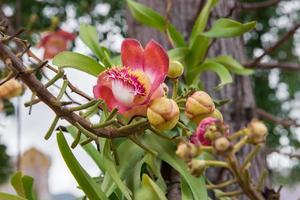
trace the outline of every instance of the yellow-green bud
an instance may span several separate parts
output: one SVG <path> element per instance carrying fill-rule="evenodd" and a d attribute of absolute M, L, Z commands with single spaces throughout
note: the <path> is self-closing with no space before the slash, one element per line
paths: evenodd
<path fill-rule="evenodd" d="M 188 163 L 188 167 L 191 174 L 197 177 L 201 176 L 204 172 L 206 168 L 206 164 L 204 160 L 199 160 L 193 159 L 192 161 Z"/>
<path fill-rule="evenodd" d="M 189 142 L 183 142 L 183 141 L 179 143 L 177 147 L 176 154 L 183 160 L 188 161 L 195 157 L 199 155 L 200 151 L 200 150 L 197 145 L 194 144 Z"/>
<path fill-rule="evenodd" d="M 215 139 L 213 145 L 216 151 L 218 152 L 222 152 L 222 153 L 228 150 L 229 150 L 229 149 L 231 146 L 231 144 L 229 140 L 225 137 L 219 137 L 221 138 L 217 138 L 216 141 Z"/>
<path fill-rule="evenodd" d="M 260 121 L 257 119 L 253 119 L 248 125 L 247 127 L 248 131 L 248 142 L 254 144 L 264 143 L 266 139 L 268 132 L 266 125 L 261 121 Z"/>
<path fill-rule="evenodd" d="M 177 78 L 183 74 L 184 68 L 182 64 L 180 62 L 176 61 L 170 61 L 169 66 L 168 74 L 166 75 L 170 78 L 174 78 L 173 79 Z"/>
<path fill-rule="evenodd" d="M 174 128 L 177 123 L 179 119 L 179 110 L 178 106 L 174 100 L 164 97 L 160 97 L 151 102 L 151 103 L 147 110 L 147 116 L 149 121 L 151 125 L 161 131 L 165 131 Z"/>
<path fill-rule="evenodd" d="M 215 106 L 213 101 L 209 95 L 206 92 L 202 91 L 198 91 L 194 93 L 189 97 L 187 98 L 185 112 L 187 117 L 193 120 L 195 119 L 196 123 L 198 123 L 202 120 L 201 119 L 208 117 L 205 115 L 209 115 L 213 113 L 215 109 Z"/>

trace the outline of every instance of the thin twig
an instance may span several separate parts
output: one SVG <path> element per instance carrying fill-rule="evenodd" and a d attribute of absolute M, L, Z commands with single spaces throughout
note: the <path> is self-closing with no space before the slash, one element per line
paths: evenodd
<path fill-rule="evenodd" d="M 293 126 L 298 127 L 300 127 L 300 124 L 299 124 L 295 121 L 291 119 L 282 119 L 275 116 L 262 109 L 258 108 L 255 109 L 255 110 L 258 115 L 263 118 L 275 124 L 281 125 L 286 128 Z"/>
<path fill-rule="evenodd" d="M 299 27 L 300 29 L 300 23 L 298 23 L 295 25 L 287 32 L 274 44 L 270 47 L 266 49 L 265 50 L 262 55 L 261 55 L 255 59 L 254 60 L 249 66 L 249 67 L 253 67 L 254 66 L 261 61 L 262 58 L 266 55 L 268 55 L 273 52 L 277 49 L 289 39 L 291 38 L 298 29 Z"/>
<path fill-rule="evenodd" d="M 242 64 L 246 67 L 260 69 L 274 69 L 276 68 L 289 71 L 296 71 L 300 70 L 300 64 L 298 63 L 263 63 L 259 62 L 254 65 L 251 64 L 255 61 L 251 61 L 247 63 Z"/>
<path fill-rule="evenodd" d="M 262 2 L 248 3 L 239 3 L 238 2 L 237 7 L 243 10 L 244 11 L 251 11 L 259 9 L 265 8 L 276 5 L 277 4 L 281 1 L 279 0 L 267 0 Z"/>

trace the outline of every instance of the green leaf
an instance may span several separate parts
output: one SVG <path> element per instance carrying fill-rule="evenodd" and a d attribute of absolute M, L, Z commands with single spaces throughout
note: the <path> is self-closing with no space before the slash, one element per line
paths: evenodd
<path fill-rule="evenodd" d="M 163 17 L 157 12 L 147 7 L 142 4 L 136 2 L 132 0 L 127 0 L 127 3 L 129 8 L 131 12 L 133 17 L 139 22 L 143 24 L 159 30 L 162 31 L 164 31 L 165 25 L 165 21 Z"/>
<path fill-rule="evenodd" d="M 219 56 L 215 58 L 211 59 L 223 65 L 230 71 L 236 74 L 241 75 L 250 75 L 254 73 L 254 70 L 249 69 L 245 68 L 236 60 L 230 56 L 224 55 L 223 56 Z"/>
<path fill-rule="evenodd" d="M 207 32 L 202 33 L 202 35 L 212 38 L 226 38 L 240 36 L 247 32 L 251 30 L 256 27 L 256 22 L 254 21 L 243 24 L 239 22 L 230 19 L 224 18 L 220 18 L 222 19 L 218 19 L 213 25 L 211 29 Z"/>
<path fill-rule="evenodd" d="M 200 35 L 198 35 L 194 41 L 190 49 L 189 53 L 186 57 L 186 62 L 188 67 L 188 71 L 193 70 L 193 68 L 204 60 L 205 58 L 206 53 L 210 43 L 210 39 L 204 36 Z"/>
<path fill-rule="evenodd" d="M 90 57 L 83 55 L 79 53 L 64 51 L 55 56 L 53 60 L 53 64 L 59 67 L 64 68 L 71 67 L 69 68 L 74 68 L 87 73 L 94 76 L 98 76 L 100 72 L 101 72 L 106 69 L 105 68 L 104 66 L 100 64 L 96 61 Z"/>
<path fill-rule="evenodd" d="M 72 174 L 76 180 L 80 187 L 89 199 L 98 200 L 108 200 L 104 193 L 101 189 L 99 185 L 95 182 L 95 180 L 91 178 L 88 174 L 81 166 L 77 160 L 74 156 L 62 132 L 60 130 L 57 135 L 57 140 L 59 148 L 60 151 L 64 160 Z"/>
<path fill-rule="evenodd" d="M 123 156 L 119 156 L 119 160 L 120 164 L 117 170 L 118 170 L 118 176 L 122 179 L 124 180 L 129 177 L 133 175 L 131 174 L 134 173 L 133 166 L 136 166 L 138 162 L 141 158 L 144 152 L 143 150 L 129 140 L 123 141 L 117 149 L 118 154 Z M 102 186 L 103 190 L 107 191 L 108 194 L 113 192 L 116 186 L 111 176 L 107 173 L 106 172 Z"/>
<path fill-rule="evenodd" d="M 179 48 L 175 48 L 168 51 L 169 58 L 172 60 L 182 61 L 184 60 L 186 55 L 188 54 L 189 50 L 187 47 L 181 47 Z"/>
<path fill-rule="evenodd" d="M 127 0 L 127 3 L 132 15 L 135 19 L 137 21 L 143 24 L 158 30 L 162 32 L 166 30 L 169 37 L 172 43 L 175 47 L 179 47 L 186 46 L 186 44 L 182 35 L 175 27 L 174 25 L 166 21 L 163 16 L 162 16 L 157 12 L 150 8 L 143 5 L 132 0 Z"/>
<path fill-rule="evenodd" d="M 26 175 L 22 177 L 23 188 L 24 188 L 26 198 L 29 200 L 35 200 L 36 198 L 33 192 L 33 185 L 34 179 L 32 177 L 28 176 L 27 177 Z"/>
<path fill-rule="evenodd" d="M 175 153 L 176 149 L 176 145 L 170 141 L 164 140 L 153 134 L 146 134 L 148 135 L 144 135 L 143 142 L 153 149 L 154 151 L 159 152 L 158 157 L 166 162 L 179 172 L 183 178 L 187 183 L 192 192 L 194 199 L 208 200 L 207 193 L 207 192 L 205 188 L 205 183 L 203 177 L 197 178 L 191 175 L 189 171 L 185 162 L 178 158 L 178 157 Z"/>
<path fill-rule="evenodd" d="M 28 200 L 24 198 L 19 196 L 9 194 L 0 192 L 0 200 Z"/>
<path fill-rule="evenodd" d="M 25 194 L 24 188 L 22 180 L 23 175 L 22 172 L 19 171 L 17 172 L 12 176 L 11 180 L 11 184 L 18 195 L 22 197 L 26 197 Z"/>
<path fill-rule="evenodd" d="M 190 189 L 187 183 L 184 179 L 181 178 L 181 192 L 182 200 L 189 200 L 193 199 L 193 197 Z"/>
<path fill-rule="evenodd" d="M 122 181 L 119 175 L 118 176 L 117 168 L 114 162 L 107 156 L 108 152 L 107 150 L 108 146 L 106 144 L 104 148 L 106 148 L 105 155 L 101 155 L 97 150 L 92 144 L 87 144 L 81 147 L 89 154 L 89 155 L 94 161 L 103 173 L 110 177 L 111 179 L 110 185 L 102 184 L 103 193 L 104 191 L 108 197 L 112 192 L 111 186 L 116 184 L 126 198 L 129 200 L 131 199 L 131 192 Z M 75 127 L 74 126 L 70 126 L 68 127 L 67 128 L 68 132 L 72 135 L 73 138 L 75 138 L 77 132 Z M 82 135 L 81 141 L 84 141 L 86 138 Z"/>
<path fill-rule="evenodd" d="M 81 24 L 80 26 L 79 35 L 80 39 L 86 44 L 97 57 L 102 61 L 106 58 L 107 60 L 107 56 L 105 54 L 105 48 L 101 47 L 99 44 L 99 37 L 97 31 L 95 27 L 87 24 Z"/>
<path fill-rule="evenodd" d="M 138 192 L 136 199 L 147 199 L 163 200 L 167 200 L 164 193 L 163 192 L 159 187 L 148 175 L 144 174 L 143 173 L 142 180 L 142 186 L 141 191 Z M 147 196 L 145 194 L 146 192 Z M 152 196 L 149 196 L 150 195 Z"/>
<path fill-rule="evenodd" d="M 90 143 L 83 146 L 82 147 L 85 151 L 92 159 L 97 165 L 102 172 L 106 171 L 105 170 L 104 164 L 102 159 L 101 158 L 101 154 L 99 157 L 99 153 L 91 143 Z M 77 133 L 77 129 L 73 126 L 68 126 L 67 129 L 68 133 L 70 133 L 71 134 L 73 138 L 75 138 Z M 86 138 L 82 133 L 81 137 L 80 142 L 85 140 Z"/>
<path fill-rule="evenodd" d="M 186 44 L 182 34 L 175 28 L 175 26 L 169 23 L 167 27 L 167 33 L 174 47 L 182 47 L 186 46 Z"/>
<path fill-rule="evenodd" d="M 232 77 L 228 70 L 222 65 L 216 62 L 210 61 L 205 61 L 204 63 L 197 67 L 193 70 L 187 74 L 187 81 L 189 85 L 193 83 L 196 77 L 200 76 L 198 75 L 205 71 L 212 71 L 216 73 L 220 79 L 220 84 L 215 88 L 218 89 L 219 89 L 225 85 L 230 83 L 233 81 L 232 78 Z"/>
<path fill-rule="evenodd" d="M 191 35 L 190 38 L 190 46 L 193 45 L 194 41 L 199 34 L 203 32 L 206 26 L 209 16 L 210 12 L 214 6 L 215 6 L 218 1 L 219 0 L 208 0 L 206 4 L 203 8 L 198 16 L 192 29 Z"/>

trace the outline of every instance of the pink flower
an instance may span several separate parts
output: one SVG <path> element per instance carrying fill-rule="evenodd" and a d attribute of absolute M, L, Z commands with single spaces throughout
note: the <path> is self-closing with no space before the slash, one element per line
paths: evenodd
<path fill-rule="evenodd" d="M 39 47 L 43 47 L 45 50 L 44 55 L 44 59 L 50 59 L 52 58 L 59 53 L 66 50 L 68 47 L 69 41 L 71 41 L 75 39 L 75 35 L 72 34 L 63 30 L 59 29 L 59 30 L 52 32 L 47 33 L 42 39 L 38 46 Z"/>
<path fill-rule="evenodd" d="M 146 115 L 147 107 L 152 99 L 160 97 L 164 95 L 163 87 L 163 83 L 167 74 L 169 65 L 169 59 L 165 50 L 156 42 L 152 40 L 148 43 L 144 49 L 138 41 L 134 39 L 125 39 L 122 44 L 121 49 L 121 57 L 123 65 L 122 67 L 115 67 L 108 69 L 101 73 L 98 77 L 97 85 L 93 88 L 94 96 L 97 98 L 103 99 L 109 108 L 110 109 L 117 108 L 120 113 L 127 117 L 138 115 Z"/>
<path fill-rule="evenodd" d="M 208 117 L 204 119 L 199 123 L 199 124 L 197 128 L 196 133 L 195 133 L 190 137 L 190 141 L 195 144 L 210 145 L 212 141 L 208 138 L 206 136 L 206 132 L 209 131 L 209 128 L 216 125 L 216 122 L 218 122 L 221 120 L 212 117 Z"/>

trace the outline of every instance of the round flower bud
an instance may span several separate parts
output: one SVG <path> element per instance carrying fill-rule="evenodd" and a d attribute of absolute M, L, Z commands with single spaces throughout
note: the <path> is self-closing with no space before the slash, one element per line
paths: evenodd
<path fill-rule="evenodd" d="M 253 119 L 248 125 L 247 127 L 249 132 L 248 133 L 248 142 L 254 144 L 264 143 L 266 139 L 266 137 L 268 133 L 267 127 L 266 126 L 263 122 L 256 119 Z"/>
<path fill-rule="evenodd" d="M 204 160 L 199 160 L 193 159 L 192 161 L 188 163 L 188 167 L 191 174 L 197 177 L 201 176 L 204 172 L 206 168 L 206 164 Z"/>
<path fill-rule="evenodd" d="M 189 142 L 183 142 L 183 141 L 178 144 L 176 152 L 177 156 L 181 158 L 183 160 L 188 161 L 195 157 L 199 154 L 199 150 L 198 146 Z"/>
<path fill-rule="evenodd" d="M 149 121 L 151 125 L 161 131 L 165 131 L 174 128 L 177 123 L 179 119 L 179 110 L 178 106 L 174 100 L 173 99 L 169 99 L 165 97 L 160 97 L 151 102 L 151 103 L 147 110 L 147 116 Z"/>
<path fill-rule="evenodd" d="M 221 112 L 217 109 L 216 109 L 212 112 L 214 113 L 211 113 L 200 115 L 197 116 L 192 119 L 196 124 L 198 124 L 204 119 L 208 117 L 212 117 L 220 120 L 223 121 L 223 116 Z"/>
<path fill-rule="evenodd" d="M 218 138 L 215 140 L 213 145 L 215 150 L 218 152 L 224 152 L 228 150 L 231 146 L 231 144 L 229 140 L 225 137 L 222 137 Z"/>
<path fill-rule="evenodd" d="M 177 78 L 183 74 L 184 68 L 182 64 L 180 62 L 176 61 L 170 61 L 169 66 L 168 72 L 167 76 L 170 78 L 174 78 L 173 79 Z"/>
<path fill-rule="evenodd" d="M 199 119 L 204 118 L 209 114 L 211 114 L 214 112 L 215 108 L 215 107 L 214 103 L 212 99 L 206 92 L 202 91 L 198 91 L 194 93 L 189 97 L 187 98 L 185 112 L 186 116 L 191 119 L 197 119 L 197 120 L 194 121 L 200 121 Z"/>
<path fill-rule="evenodd" d="M 23 87 L 22 84 L 15 79 L 10 79 L 10 80 L 6 82 L 2 85 L 0 87 L 0 98 L 7 99 L 17 96 L 21 95 L 23 91 Z"/>

